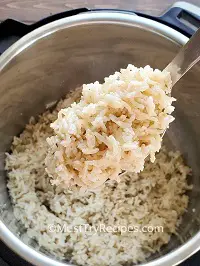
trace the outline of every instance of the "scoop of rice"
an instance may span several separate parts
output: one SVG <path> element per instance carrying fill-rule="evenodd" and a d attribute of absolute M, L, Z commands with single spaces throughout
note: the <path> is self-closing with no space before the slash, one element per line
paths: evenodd
<path fill-rule="evenodd" d="M 170 73 L 166 71 L 154 70 L 149 66 L 142 68 L 138 68 L 132 65 L 128 65 L 127 69 L 122 69 L 114 74 L 106 78 L 103 84 L 97 82 L 89 84 L 83 86 L 82 94 L 80 102 L 74 103 L 69 107 L 59 111 L 57 120 L 51 124 L 55 134 L 47 139 L 49 146 L 48 153 L 45 161 L 46 165 L 46 170 L 51 179 L 53 185 L 60 185 L 66 188 L 75 185 L 85 188 L 95 188 L 101 185 L 108 179 L 120 181 L 120 174 L 123 170 L 136 173 L 141 171 L 144 167 L 145 160 L 149 155 L 152 163 L 155 159 L 155 153 L 159 151 L 161 147 L 162 135 L 169 125 L 175 119 L 171 115 L 174 109 L 172 102 L 176 100 L 170 96 L 171 88 L 171 80 Z"/>

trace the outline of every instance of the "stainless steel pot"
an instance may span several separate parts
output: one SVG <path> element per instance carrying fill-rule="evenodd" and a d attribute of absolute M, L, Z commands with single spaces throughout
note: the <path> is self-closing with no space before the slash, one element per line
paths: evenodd
<path fill-rule="evenodd" d="M 98 11 L 94 12 L 87 12 L 59 20 L 39 28 L 25 36 L 8 49 L 0 58 L 0 149 L 1 153 L 0 192 L 1 213 L 0 230 L 0 237 L 8 246 L 31 263 L 40 266 L 60 266 L 69 265 L 68 263 L 60 262 L 43 253 L 34 242 L 29 240 L 19 226 L 13 215 L 10 201 L 6 187 L 6 174 L 4 170 L 4 152 L 8 151 L 13 137 L 22 131 L 30 116 L 40 114 L 48 103 L 59 99 L 72 89 L 84 83 L 100 80 L 114 71 L 131 63 L 137 66 L 143 66 L 147 64 L 160 69 L 164 68 L 177 52 L 180 46 L 186 43 L 188 38 L 179 32 L 167 26 L 156 21 L 126 12 L 114 11 Z M 173 89 L 173 94 L 177 99 L 175 115 L 176 119 L 168 132 L 168 145 L 172 148 L 180 150 L 188 164 L 193 168 L 193 175 L 190 181 L 195 185 L 190 194 L 190 200 L 188 211 L 184 216 L 177 237 L 173 236 L 169 244 L 162 249 L 160 254 L 154 254 L 144 266 L 169 266 L 177 264 L 195 252 L 200 248 L 200 165 L 199 161 L 200 155 L 200 69 L 198 64 Z"/>

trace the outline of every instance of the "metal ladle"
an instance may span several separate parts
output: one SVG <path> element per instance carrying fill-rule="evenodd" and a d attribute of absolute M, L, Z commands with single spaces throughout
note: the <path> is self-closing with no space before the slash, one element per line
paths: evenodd
<path fill-rule="evenodd" d="M 172 88 L 176 83 L 177 81 L 183 77 L 185 73 L 189 71 L 200 59 L 200 27 L 196 32 L 189 40 L 179 51 L 177 55 L 174 58 L 167 66 L 165 69 L 166 71 L 170 72 L 172 81 Z M 123 171 L 118 175 L 124 175 L 127 171 Z M 163 137 L 166 131 L 166 129 L 161 136 Z"/>

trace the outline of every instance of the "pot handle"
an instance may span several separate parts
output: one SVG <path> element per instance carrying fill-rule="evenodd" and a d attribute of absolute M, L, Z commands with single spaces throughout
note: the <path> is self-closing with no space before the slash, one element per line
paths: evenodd
<path fill-rule="evenodd" d="M 172 27 L 185 35 L 189 37 L 191 37 L 194 33 L 200 26 L 200 8 L 192 4 L 185 2 L 176 2 L 168 11 L 158 18 L 160 21 L 169 26 Z"/>
<path fill-rule="evenodd" d="M 4 21 L 0 23 L 0 55 L 7 49 L 15 42 L 28 33 L 36 29 L 41 26 L 46 25 L 46 24 L 62 18 L 68 17 L 79 14 L 80 13 L 89 11 L 89 9 L 85 8 L 80 8 L 78 9 L 70 10 L 53 15 L 45 18 L 37 22 L 30 25 L 28 25 L 12 19 L 7 19 Z"/>

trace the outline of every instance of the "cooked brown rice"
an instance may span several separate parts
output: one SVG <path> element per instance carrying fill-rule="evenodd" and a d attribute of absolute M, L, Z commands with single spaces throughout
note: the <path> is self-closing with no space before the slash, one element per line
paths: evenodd
<path fill-rule="evenodd" d="M 57 105 L 57 109 L 52 112 L 48 111 L 41 115 L 37 123 L 33 117 L 20 136 L 14 138 L 11 154 L 7 154 L 6 165 L 8 172 L 8 187 L 13 203 L 15 217 L 24 225 L 30 238 L 34 238 L 41 246 L 60 259 L 69 259 L 73 262 L 80 265 L 101 266 L 118 266 L 128 262 L 138 262 L 143 261 L 151 254 L 159 250 L 164 244 L 168 243 L 172 234 L 176 232 L 177 227 L 181 221 L 181 217 L 188 205 L 188 198 L 184 193 L 190 188 L 187 183 L 187 176 L 190 170 L 183 162 L 179 152 L 168 152 L 164 149 L 156 156 L 156 160 L 153 164 L 148 161 L 145 165 L 145 169 L 140 173 L 129 173 L 121 177 L 121 182 L 110 181 L 94 191 L 81 191 L 75 187 L 65 190 L 60 186 L 52 186 L 45 170 L 44 160 L 47 154 L 48 148 L 46 138 L 51 136 L 53 132 L 49 125 L 56 119 L 59 110 L 69 106 L 80 97 L 80 92 L 78 91 Z M 107 226 L 137 226 L 141 228 L 145 226 L 163 226 L 163 232 L 128 232 L 124 233 L 116 232 L 77 232 L 50 232 L 51 224 L 71 227 L 86 224 L 93 226 L 103 224 Z"/>

